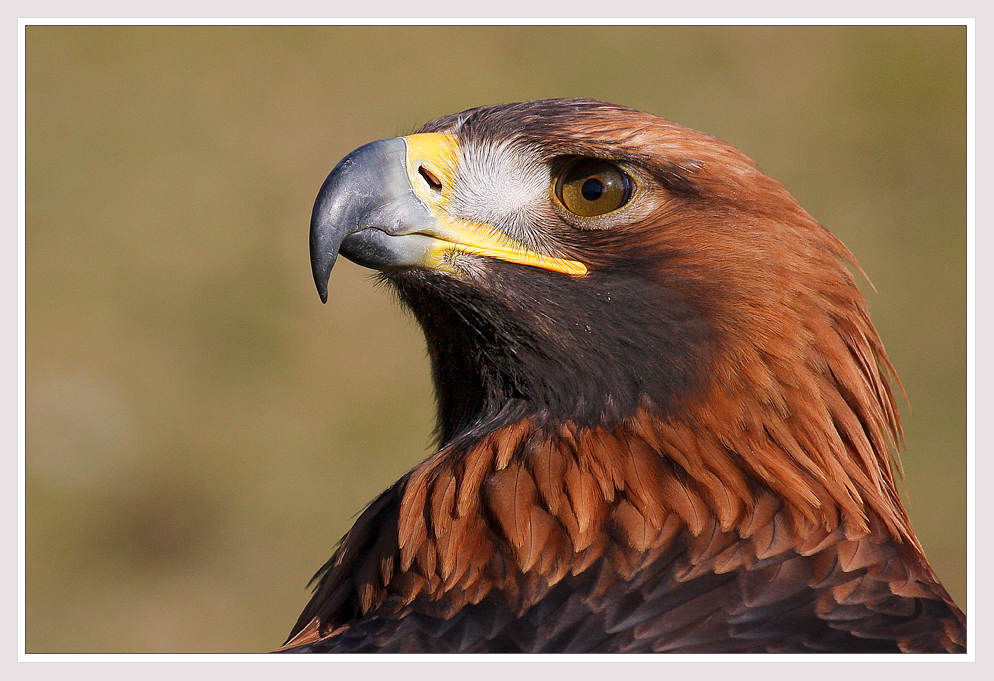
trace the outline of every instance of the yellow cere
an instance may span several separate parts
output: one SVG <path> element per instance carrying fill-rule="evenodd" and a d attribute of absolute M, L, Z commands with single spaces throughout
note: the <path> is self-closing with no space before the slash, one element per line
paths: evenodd
<path fill-rule="evenodd" d="M 412 187 L 417 195 L 429 206 L 438 206 L 444 208 L 449 203 L 454 185 L 459 152 L 457 139 L 450 135 L 439 133 L 423 133 L 404 137 L 407 147 L 407 171 Z M 436 182 L 442 189 L 433 189 L 430 182 Z"/>
<path fill-rule="evenodd" d="M 407 172 L 412 189 L 435 217 L 436 225 L 429 234 L 439 240 L 428 256 L 427 266 L 451 272 L 451 267 L 447 265 L 448 256 L 456 251 L 469 254 L 491 257 L 577 276 L 584 276 L 588 270 L 583 263 L 539 254 L 513 241 L 498 231 L 493 225 L 453 219 L 448 216 L 447 208 L 451 200 L 459 158 L 458 140 L 453 136 L 440 133 L 422 133 L 404 137 L 407 147 Z"/>

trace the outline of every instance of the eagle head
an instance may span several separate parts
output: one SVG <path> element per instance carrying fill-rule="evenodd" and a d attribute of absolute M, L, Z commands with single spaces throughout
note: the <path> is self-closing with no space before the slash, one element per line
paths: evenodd
<path fill-rule="evenodd" d="M 808 215 L 780 184 L 759 171 L 751 160 L 726 143 L 644 112 L 592 100 L 536 101 L 475 109 L 436 120 L 412 135 L 366 144 L 342 160 L 325 181 L 314 205 L 310 240 L 313 275 L 323 300 L 337 253 L 380 272 L 414 314 L 426 334 L 439 408 L 439 432 L 443 443 L 525 418 L 541 424 L 571 422 L 582 428 L 612 428 L 642 412 L 662 418 L 696 418 L 694 406 L 726 407 L 724 430 L 755 429 L 766 411 L 803 416 L 830 391 L 855 411 L 864 435 L 879 444 L 898 433 L 897 414 L 882 370 L 890 368 L 851 275 L 839 260 L 853 260 L 844 245 Z"/>

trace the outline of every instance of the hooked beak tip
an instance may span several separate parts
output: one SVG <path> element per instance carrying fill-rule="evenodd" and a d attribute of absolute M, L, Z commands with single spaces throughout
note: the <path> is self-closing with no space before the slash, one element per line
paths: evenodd
<path fill-rule="evenodd" d="M 316 288 L 322 303 L 327 303 L 328 295 L 328 287 L 330 276 L 330 267 L 325 268 L 319 267 L 316 261 L 313 268 L 313 277 Z"/>

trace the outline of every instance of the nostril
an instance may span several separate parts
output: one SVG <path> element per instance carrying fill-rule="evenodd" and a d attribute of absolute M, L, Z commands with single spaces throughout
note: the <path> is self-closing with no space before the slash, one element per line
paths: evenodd
<path fill-rule="evenodd" d="M 428 169 L 424 165 L 419 166 L 418 172 L 425 180 L 428 184 L 430 188 L 436 191 L 441 191 L 442 185 L 438 178 Z"/>

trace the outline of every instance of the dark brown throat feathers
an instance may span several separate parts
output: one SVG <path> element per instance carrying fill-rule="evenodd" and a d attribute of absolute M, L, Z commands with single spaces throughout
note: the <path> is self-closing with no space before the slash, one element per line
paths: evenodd
<path fill-rule="evenodd" d="M 931 572 L 897 493 L 891 462 L 902 434 L 887 375 L 894 373 L 845 262 L 855 262 L 848 250 L 746 157 L 718 140 L 637 111 L 590 100 L 548 100 L 478 109 L 440 119 L 410 137 L 374 143 L 352 153 L 328 178 L 316 203 L 310 239 L 315 276 L 321 291 L 337 253 L 381 271 L 424 330 L 436 388 L 440 448 L 369 505 L 316 578 L 314 595 L 281 651 L 308 652 L 964 652 L 966 619 Z"/>

